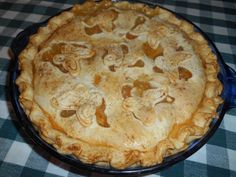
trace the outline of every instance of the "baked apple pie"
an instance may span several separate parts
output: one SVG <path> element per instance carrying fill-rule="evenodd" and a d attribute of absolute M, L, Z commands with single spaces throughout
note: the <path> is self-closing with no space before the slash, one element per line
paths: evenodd
<path fill-rule="evenodd" d="M 84 163 L 100 165 L 109 165 L 115 168 L 120 169 L 136 166 L 151 166 L 162 162 L 164 157 L 177 153 L 187 148 L 192 140 L 202 137 L 209 128 L 209 124 L 213 118 L 217 117 L 216 110 L 218 106 L 222 101 L 220 96 L 222 85 L 217 77 L 219 67 L 215 56 L 204 37 L 194 30 L 193 26 L 187 22 L 178 18 L 170 12 L 159 7 L 153 8 L 137 3 L 104 1 L 98 3 L 90 1 L 80 5 L 75 5 L 70 10 L 65 11 L 49 20 L 46 26 L 39 28 L 38 32 L 31 37 L 28 44 L 19 56 L 20 72 L 17 82 L 20 92 L 19 100 L 26 114 L 44 140 L 53 146 L 60 153 L 74 156 Z"/>

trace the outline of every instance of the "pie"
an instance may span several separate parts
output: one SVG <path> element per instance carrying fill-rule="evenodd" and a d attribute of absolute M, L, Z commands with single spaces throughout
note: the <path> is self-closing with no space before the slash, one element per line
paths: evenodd
<path fill-rule="evenodd" d="M 196 31 L 192 25 L 186 21 L 178 18 L 170 12 L 159 7 L 152 8 L 140 3 L 114 2 L 105 0 L 100 2 L 89 1 L 82 4 L 74 5 L 71 9 L 51 18 L 45 26 L 39 28 L 38 32 L 30 37 L 29 43 L 19 56 L 19 64 L 20 74 L 16 81 L 20 92 L 19 100 L 26 114 L 43 139 L 54 147 L 60 153 L 74 156 L 84 163 L 93 164 L 101 166 L 111 166 L 118 169 L 141 166 L 146 167 L 161 163 L 164 157 L 177 153 L 187 148 L 192 141 L 201 137 L 206 133 L 213 118 L 217 117 L 217 108 L 222 101 L 221 97 L 222 85 L 217 77 L 219 68 L 216 57 L 204 37 Z"/>

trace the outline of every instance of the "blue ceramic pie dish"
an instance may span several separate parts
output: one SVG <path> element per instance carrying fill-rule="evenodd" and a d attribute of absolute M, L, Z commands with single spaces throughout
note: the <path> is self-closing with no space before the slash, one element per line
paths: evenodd
<path fill-rule="evenodd" d="M 191 143 L 187 149 L 183 151 L 173 155 L 166 157 L 162 163 L 149 167 L 139 167 L 123 169 L 121 170 L 110 167 L 103 167 L 95 165 L 86 164 L 77 159 L 72 156 L 67 155 L 63 155 L 57 152 L 56 149 L 42 139 L 32 124 L 29 120 L 21 107 L 18 99 L 19 97 L 19 93 L 18 88 L 15 82 L 20 72 L 18 68 L 18 56 L 28 43 L 29 37 L 33 34 L 37 32 L 38 28 L 47 24 L 47 20 L 41 23 L 34 24 L 30 26 L 23 31 L 18 34 L 12 42 L 11 47 L 13 54 L 13 58 L 12 62 L 10 79 L 11 97 L 12 104 L 14 108 L 18 121 L 25 132 L 29 135 L 32 140 L 44 150 L 48 151 L 52 155 L 56 157 L 62 161 L 80 169 L 96 172 L 109 174 L 120 175 L 135 175 L 155 173 L 178 162 L 183 160 L 187 158 L 203 146 L 215 132 L 219 126 L 223 118 L 226 111 L 232 108 L 236 107 L 236 72 L 231 68 L 225 64 L 218 50 L 214 44 L 204 32 L 190 21 L 178 14 L 174 12 L 166 9 L 176 15 L 176 17 L 187 21 L 195 27 L 195 31 L 199 32 L 207 41 L 213 52 L 217 56 L 217 60 L 220 67 L 220 71 L 218 77 L 223 85 L 223 90 L 221 96 L 224 101 L 217 109 L 218 117 L 213 119 L 210 125 L 209 129 L 204 136 L 198 139 Z M 151 3 L 144 2 L 152 7 L 156 7 Z"/>

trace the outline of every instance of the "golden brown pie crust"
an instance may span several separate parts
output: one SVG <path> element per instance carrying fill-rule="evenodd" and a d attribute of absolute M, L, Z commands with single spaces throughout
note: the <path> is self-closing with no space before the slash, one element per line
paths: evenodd
<path fill-rule="evenodd" d="M 191 141 L 202 136 L 209 128 L 209 124 L 213 117 L 217 117 L 216 110 L 218 106 L 222 101 L 220 95 L 223 87 L 217 77 L 219 67 L 215 56 L 212 52 L 207 42 L 199 33 L 195 32 L 193 26 L 186 21 L 176 18 L 174 14 L 159 7 L 151 8 L 143 4 L 123 2 L 113 3 L 107 0 L 97 3 L 89 1 L 81 5 L 74 5 L 72 9 L 50 19 L 46 26 L 40 27 L 37 33 L 30 37 L 29 43 L 19 56 L 20 74 L 16 82 L 19 87 L 20 93 L 19 100 L 25 112 L 43 139 L 54 146 L 60 153 L 73 155 L 85 163 L 104 165 L 110 165 L 116 168 L 121 169 L 133 166 L 149 166 L 161 163 L 164 157 L 174 154 L 186 148 Z"/>

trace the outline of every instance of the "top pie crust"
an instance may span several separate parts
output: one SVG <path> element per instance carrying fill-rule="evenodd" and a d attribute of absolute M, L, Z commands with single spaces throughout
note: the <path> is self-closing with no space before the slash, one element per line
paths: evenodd
<path fill-rule="evenodd" d="M 133 166 L 149 166 L 161 163 L 164 157 L 178 152 L 186 148 L 191 141 L 202 136 L 208 130 L 210 121 L 216 116 L 216 110 L 221 101 L 220 94 L 223 87 L 217 78 L 218 68 L 216 57 L 212 52 L 207 42 L 199 33 L 195 32 L 193 26 L 187 22 L 177 18 L 172 13 L 159 7 L 151 8 L 143 4 L 131 4 L 127 2 L 121 2 L 113 3 L 109 1 L 104 1 L 97 3 L 90 1 L 80 5 L 74 5 L 72 9 L 50 19 L 46 26 L 39 28 L 38 32 L 30 38 L 29 43 L 19 56 L 19 60 L 21 73 L 16 82 L 20 91 L 20 102 L 27 115 L 39 132 L 43 139 L 54 146 L 60 153 L 73 155 L 85 163 L 108 165 L 121 169 Z"/>

